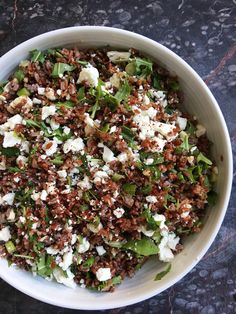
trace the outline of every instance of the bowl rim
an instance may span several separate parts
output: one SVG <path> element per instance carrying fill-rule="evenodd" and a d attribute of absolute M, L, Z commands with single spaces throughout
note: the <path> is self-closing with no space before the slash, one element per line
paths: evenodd
<path fill-rule="evenodd" d="M 210 90 L 199 75 L 197 73 L 190 65 L 179 56 L 168 48 L 161 44 L 140 34 L 126 30 L 111 27 L 101 26 L 75 26 L 71 27 L 62 28 L 44 33 L 31 38 L 21 43 L 4 54 L 0 58 L 0 65 L 4 63 L 8 58 L 11 58 L 23 49 L 27 48 L 27 46 L 47 38 L 52 39 L 54 35 L 59 35 L 66 36 L 66 34 L 77 33 L 81 31 L 98 32 L 110 32 L 116 34 L 133 37 L 132 38 L 148 43 L 165 52 L 172 58 L 173 58 L 197 80 L 201 88 L 205 93 L 213 105 L 216 112 L 221 122 L 221 126 L 224 133 L 227 148 L 225 157 L 227 160 L 228 167 L 227 178 L 227 185 L 225 189 L 225 194 L 220 214 L 209 239 L 200 252 L 197 259 L 193 260 L 186 269 L 169 282 L 165 284 L 160 288 L 158 287 L 150 292 L 143 292 L 141 296 L 129 298 L 128 301 L 120 300 L 113 302 L 112 306 L 100 306 L 97 308 L 89 304 L 85 306 L 78 305 L 77 307 L 64 302 L 58 299 L 56 303 L 46 295 L 44 297 L 38 296 L 37 291 L 33 291 L 28 287 L 22 286 L 22 283 L 17 283 L 0 270 L 0 277 L 9 284 L 18 290 L 36 299 L 52 305 L 74 309 L 89 310 L 101 310 L 121 307 L 131 305 L 142 301 L 152 297 L 160 293 L 173 285 L 189 273 L 205 254 L 213 242 L 220 228 L 224 218 L 230 198 L 233 176 L 233 158 L 231 144 L 228 130 L 223 115 L 217 102 Z"/>

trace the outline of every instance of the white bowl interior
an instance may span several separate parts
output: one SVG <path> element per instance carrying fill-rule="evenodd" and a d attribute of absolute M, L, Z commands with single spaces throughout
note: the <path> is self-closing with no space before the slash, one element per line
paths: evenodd
<path fill-rule="evenodd" d="M 152 259 L 131 279 L 125 280 L 123 284 L 118 287 L 114 293 L 99 293 L 91 292 L 85 289 L 77 288 L 73 290 L 53 282 L 49 282 L 43 279 L 21 270 L 17 270 L 13 267 L 8 267 L 6 261 L 0 259 L 0 276 L 10 284 L 29 295 L 45 302 L 64 307 L 79 309 L 105 309 L 119 307 L 141 301 L 164 290 L 182 278 L 201 258 L 209 247 L 215 237 L 222 222 L 229 200 L 232 177 L 232 163 L 230 142 L 228 132 L 221 112 L 213 96 L 200 78 L 182 59 L 166 48 L 145 37 L 126 31 L 102 27 L 74 27 L 44 34 L 36 37 L 16 47 L 0 59 L 0 81 L 8 77 L 21 60 L 26 58 L 29 51 L 36 48 L 42 50 L 52 47 L 75 46 L 83 48 L 88 47 L 99 47 L 108 45 L 119 48 L 136 48 L 162 64 L 168 69 L 178 75 L 185 97 L 185 106 L 188 112 L 194 114 L 207 129 L 208 137 L 214 144 L 212 153 L 219 168 L 219 179 L 217 185 L 217 191 L 219 191 L 219 197 L 217 205 L 208 211 L 204 228 L 199 234 L 189 237 L 185 243 L 185 249 L 176 256 L 172 264 L 172 270 L 159 282 L 154 281 L 155 274 L 164 267 L 156 259 Z M 223 155 L 223 160 L 219 157 Z"/>

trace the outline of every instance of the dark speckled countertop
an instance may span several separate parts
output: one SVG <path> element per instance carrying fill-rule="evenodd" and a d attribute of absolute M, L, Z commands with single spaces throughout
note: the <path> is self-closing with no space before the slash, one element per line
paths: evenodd
<path fill-rule="evenodd" d="M 82 25 L 96 25 L 111 26 L 137 32 L 153 39 L 173 50 L 191 65 L 205 81 L 215 96 L 222 110 L 228 126 L 232 142 L 234 157 L 234 162 L 236 157 L 236 59 L 236 0 L 230 0 L 145 0 L 109 1 L 101 0 L 85 1 L 73 0 L 42 1 L 26 0 L 0 0 L 0 56 L 18 44 L 38 34 L 63 27 Z M 236 186 L 234 182 L 228 210 L 222 226 L 216 239 L 208 252 L 193 270 L 182 280 L 164 292 L 144 302 L 127 307 L 103 312 L 112 314 L 165 313 L 179 314 L 184 313 L 217 314 L 236 313 Z M 86 313 L 51 306 L 35 300 L 19 292 L 0 279 L 0 313 L 7 314 L 14 313 L 53 314 Z"/>

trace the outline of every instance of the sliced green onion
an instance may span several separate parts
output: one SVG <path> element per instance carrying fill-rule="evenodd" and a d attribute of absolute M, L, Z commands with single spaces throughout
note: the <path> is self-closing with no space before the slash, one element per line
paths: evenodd
<path fill-rule="evenodd" d="M 16 248 L 13 242 L 11 241 L 9 241 L 5 243 L 5 246 L 8 253 L 11 254 L 15 252 Z"/>

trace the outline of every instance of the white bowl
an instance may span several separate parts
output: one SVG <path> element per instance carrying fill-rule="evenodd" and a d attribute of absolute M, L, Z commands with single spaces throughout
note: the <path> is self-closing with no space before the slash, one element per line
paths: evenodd
<path fill-rule="evenodd" d="M 199 233 L 188 238 L 183 251 L 174 258 L 171 271 L 160 281 L 154 281 L 154 277 L 160 270 L 160 265 L 155 258 L 147 262 L 139 272 L 131 279 L 127 279 L 112 293 L 96 293 L 79 287 L 74 290 L 53 282 L 49 282 L 39 277 L 33 277 L 31 273 L 8 266 L 6 260 L 0 260 L 0 276 L 11 285 L 32 297 L 51 304 L 68 308 L 92 310 L 115 308 L 129 305 L 151 297 L 163 291 L 178 281 L 191 270 L 206 252 L 216 236 L 224 217 L 230 196 L 232 177 L 232 156 L 229 136 L 223 116 L 215 99 L 208 88 L 197 74 L 189 65 L 173 52 L 152 40 L 131 32 L 112 28 L 92 26 L 83 26 L 56 30 L 33 38 L 19 45 L 0 58 L 0 81 L 7 78 L 21 60 L 26 58 L 29 51 L 36 48 L 42 50 L 53 47 L 76 46 L 83 48 L 90 47 L 100 47 L 108 45 L 118 48 L 135 48 L 162 64 L 169 70 L 177 74 L 185 96 L 185 106 L 187 111 L 197 116 L 202 125 L 206 126 L 209 139 L 214 143 L 212 152 L 219 169 L 219 176 L 217 187 L 219 198 L 214 208 L 208 210 L 203 230 Z"/>

